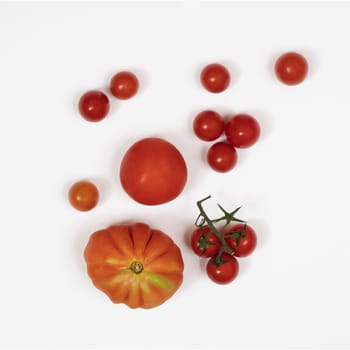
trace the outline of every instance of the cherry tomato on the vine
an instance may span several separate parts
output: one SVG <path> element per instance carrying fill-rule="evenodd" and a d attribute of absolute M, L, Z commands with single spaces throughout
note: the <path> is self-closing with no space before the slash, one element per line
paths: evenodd
<path fill-rule="evenodd" d="M 206 266 L 206 271 L 209 278 L 214 282 L 220 284 L 227 284 L 233 281 L 237 276 L 239 272 L 239 263 L 235 257 L 227 253 L 222 253 L 222 263 L 219 265 L 216 264 L 216 257 L 210 258 Z"/>
<path fill-rule="evenodd" d="M 275 72 L 279 80 L 283 83 L 287 85 L 295 85 L 301 83 L 306 77 L 308 70 L 308 65 L 307 61 L 304 56 L 298 53 L 294 52 L 287 52 L 279 57 L 275 63 Z"/>
<path fill-rule="evenodd" d="M 70 204 L 76 209 L 80 211 L 88 211 L 92 209 L 97 205 L 99 198 L 99 192 L 96 186 L 91 182 L 86 180 L 82 180 L 73 184 L 70 188 L 68 195 Z"/>
<path fill-rule="evenodd" d="M 111 80 L 110 85 L 110 90 L 113 96 L 117 97 L 116 98 L 124 100 L 133 97 L 137 93 L 139 86 L 139 82 L 135 74 L 127 71 L 123 71 L 114 75 Z"/>
<path fill-rule="evenodd" d="M 193 123 L 193 128 L 194 132 L 198 138 L 204 141 L 212 141 L 218 138 L 223 133 L 224 129 L 224 120 L 222 116 L 218 113 L 212 110 L 206 110 L 201 112 L 194 118 Z"/>
<path fill-rule="evenodd" d="M 228 141 L 234 146 L 238 148 L 246 148 L 251 146 L 256 143 L 260 135 L 260 126 L 257 120 L 253 117 L 247 114 L 239 114 L 230 118 L 225 125 L 225 134 Z"/>
<path fill-rule="evenodd" d="M 239 240 L 238 246 L 237 244 L 237 240 L 235 236 L 225 238 L 225 240 L 228 245 L 233 251 L 235 256 L 240 257 L 245 257 L 251 254 L 255 249 L 257 245 L 257 236 L 254 230 L 250 225 L 246 225 L 242 236 Z M 225 230 L 224 234 L 235 231 L 236 232 L 240 232 L 244 228 L 245 224 L 238 223 L 231 226 Z"/>
<path fill-rule="evenodd" d="M 97 122 L 105 118 L 109 111 L 110 104 L 107 95 L 100 91 L 96 90 L 92 90 L 87 92 L 80 97 L 79 104 L 79 111 L 83 118 L 91 122 Z"/>
<path fill-rule="evenodd" d="M 227 172 L 233 169 L 237 162 L 237 152 L 235 148 L 229 143 L 220 141 L 213 144 L 209 149 L 207 153 L 207 161 L 210 167 L 214 170 L 218 172 Z"/>
<path fill-rule="evenodd" d="M 209 226 L 203 226 L 205 227 L 200 227 L 194 230 L 191 235 L 191 246 L 194 253 L 202 257 L 211 257 L 216 255 L 219 251 L 221 243 L 218 237 L 211 230 Z"/>
<path fill-rule="evenodd" d="M 213 63 L 208 65 L 203 68 L 200 75 L 200 79 L 202 84 L 204 88 L 210 92 L 215 93 L 219 93 L 225 90 L 228 86 L 230 82 L 230 74 L 226 67 L 222 65 L 217 63 Z"/>

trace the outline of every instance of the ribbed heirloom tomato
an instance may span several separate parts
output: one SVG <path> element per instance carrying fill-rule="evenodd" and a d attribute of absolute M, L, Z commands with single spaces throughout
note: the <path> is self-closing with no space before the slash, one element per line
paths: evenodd
<path fill-rule="evenodd" d="M 176 198 L 183 190 L 187 180 L 187 169 L 185 161 L 180 152 L 174 145 L 164 139 L 156 138 L 144 138 L 134 143 L 126 152 L 122 160 L 120 167 L 120 180 L 123 188 L 129 196 L 139 203 L 147 205 L 156 205 L 168 202 Z"/>
<path fill-rule="evenodd" d="M 84 257 L 87 264 L 88 273 L 94 285 L 106 294 L 115 303 L 123 303 L 132 308 L 152 308 L 160 305 L 170 298 L 178 289 L 182 283 L 184 265 L 180 249 L 169 236 L 162 232 L 151 228 L 147 224 L 137 223 L 132 225 L 115 225 L 96 232 L 91 235 L 84 252 Z"/>

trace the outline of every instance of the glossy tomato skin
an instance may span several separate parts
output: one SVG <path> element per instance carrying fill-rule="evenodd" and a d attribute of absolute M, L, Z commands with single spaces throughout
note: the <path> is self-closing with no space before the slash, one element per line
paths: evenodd
<path fill-rule="evenodd" d="M 68 194 L 68 198 L 71 205 L 76 209 L 80 211 L 88 211 L 94 208 L 97 204 L 99 200 L 99 192 L 95 184 L 90 181 L 84 180 L 76 182 L 70 187 Z"/>
<path fill-rule="evenodd" d="M 79 111 L 82 117 L 86 120 L 92 122 L 96 122 L 100 121 L 106 117 L 109 111 L 110 105 L 109 99 L 108 99 L 107 95 L 100 91 L 96 90 L 91 90 L 82 95 L 79 101 Z"/>
<path fill-rule="evenodd" d="M 231 170 L 235 167 L 238 158 L 236 149 L 231 145 L 229 143 L 220 141 L 211 145 L 207 153 L 207 161 L 210 167 L 214 170 L 222 173 L 227 172 Z"/>
<path fill-rule="evenodd" d="M 145 138 L 136 142 L 128 149 L 123 158 L 120 167 L 120 179 L 122 187 L 130 197 L 139 203 L 147 205 L 159 205 L 170 201 L 176 198 L 183 190 L 187 181 L 187 167 L 185 161 L 180 152 L 174 145 L 164 139 L 156 138 Z"/>
<path fill-rule="evenodd" d="M 233 237 L 229 237 L 225 239 L 228 245 L 233 251 L 235 256 L 240 257 L 245 257 L 251 254 L 255 249 L 257 245 L 257 237 L 256 233 L 252 227 L 246 224 L 243 235 L 239 241 L 238 247 L 237 244 L 237 240 Z M 237 223 L 229 227 L 224 233 L 225 234 L 231 231 L 235 231 L 238 232 L 242 230 L 245 225 L 241 223 Z"/>
<path fill-rule="evenodd" d="M 113 96 L 119 99 L 125 100 L 135 96 L 139 88 L 139 82 L 137 77 L 133 72 L 123 71 L 118 73 L 113 76 L 110 82 L 110 90 Z"/>
<path fill-rule="evenodd" d="M 308 65 L 307 61 L 304 56 L 298 53 L 294 52 L 287 52 L 278 58 L 275 64 L 275 72 L 278 79 L 283 83 L 287 85 L 295 85 L 299 84 L 304 81 L 307 75 L 308 71 Z"/>
<path fill-rule="evenodd" d="M 213 63 L 208 65 L 203 68 L 200 75 L 200 79 L 202 84 L 204 88 L 210 92 L 214 93 L 218 93 L 222 92 L 228 88 L 230 81 L 230 74 L 226 67 L 222 65 L 217 63 Z"/>
<path fill-rule="evenodd" d="M 191 247 L 194 253 L 202 257 L 211 257 L 216 255 L 219 251 L 221 244 L 219 239 L 211 230 L 209 226 L 203 226 L 205 227 L 195 229 L 191 235 Z"/>
<path fill-rule="evenodd" d="M 218 284 L 227 284 L 231 282 L 238 276 L 239 270 L 239 263 L 235 257 L 227 253 L 223 253 L 222 256 L 223 263 L 218 266 L 215 263 L 215 257 L 210 258 L 206 266 L 206 271 L 209 278 L 214 282 Z"/>
<path fill-rule="evenodd" d="M 96 232 L 91 235 L 84 251 L 84 258 L 86 262 L 88 274 L 95 286 L 106 294 L 115 303 L 123 303 L 132 308 L 152 308 L 161 305 L 175 293 L 182 283 L 184 265 L 180 249 L 169 236 L 162 232 L 151 228 L 143 222 L 129 225 L 115 225 Z"/>
<path fill-rule="evenodd" d="M 258 122 L 255 118 L 250 115 L 246 114 L 238 114 L 233 116 L 226 122 L 225 127 L 225 134 L 227 139 L 234 147 L 241 148 L 246 148 L 250 147 L 256 143 L 260 136 L 260 126 Z"/>
<path fill-rule="evenodd" d="M 194 132 L 198 138 L 204 141 L 211 141 L 215 140 L 220 136 L 221 136 L 224 130 L 224 120 L 222 116 L 218 113 L 212 110 L 206 110 L 201 112 L 194 118 L 193 123 L 193 128 Z"/>

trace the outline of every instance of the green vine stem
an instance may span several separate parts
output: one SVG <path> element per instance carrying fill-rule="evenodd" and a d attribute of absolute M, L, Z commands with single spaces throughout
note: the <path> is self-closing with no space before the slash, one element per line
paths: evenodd
<path fill-rule="evenodd" d="M 204 202 L 212 197 L 209 195 L 196 203 L 198 208 L 200 212 L 195 222 L 196 227 L 203 229 L 205 226 L 209 226 L 211 233 L 216 235 L 220 242 L 220 248 L 218 253 L 215 258 L 215 264 L 218 266 L 225 262 L 222 257 L 223 253 L 227 253 L 232 254 L 233 250 L 227 245 L 225 238 L 230 237 L 235 237 L 237 245 L 238 245 L 241 238 L 243 237 L 246 226 L 246 222 L 240 219 L 235 216 L 241 207 L 236 208 L 234 211 L 230 212 L 226 211 L 220 204 L 217 204 L 219 208 L 223 213 L 221 217 L 214 219 L 210 219 L 206 213 L 203 207 L 203 202 Z M 222 230 L 217 229 L 215 224 L 220 222 L 225 220 L 224 228 L 228 226 L 231 222 L 239 222 L 245 224 L 240 231 L 230 231 L 224 234 L 223 235 Z"/>

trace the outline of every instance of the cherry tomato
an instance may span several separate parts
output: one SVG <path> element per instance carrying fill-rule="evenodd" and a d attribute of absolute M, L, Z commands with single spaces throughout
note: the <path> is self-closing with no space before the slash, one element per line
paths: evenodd
<path fill-rule="evenodd" d="M 82 95 L 79 101 L 79 111 L 83 118 L 91 122 L 97 122 L 105 118 L 109 111 L 110 104 L 107 96 L 103 92 L 95 90 L 91 90 L 93 91 L 89 91 Z"/>
<path fill-rule="evenodd" d="M 206 271 L 209 278 L 214 282 L 220 284 L 227 284 L 233 281 L 237 276 L 239 272 L 239 263 L 235 257 L 226 253 L 222 253 L 222 262 L 218 267 L 215 262 L 216 257 L 210 258 L 206 266 Z"/>
<path fill-rule="evenodd" d="M 237 162 L 237 151 L 233 146 L 228 143 L 220 141 L 212 145 L 209 149 L 207 153 L 207 161 L 210 167 L 214 170 L 218 172 L 227 172 L 234 168 Z"/>
<path fill-rule="evenodd" d="M 202 257 L 211 257 L 216 255 L 219 251 L 221 243 L 219 239 L 211 230 L 209 226 L 203 226 L 205 227 L 195 229 L 192 233 L 191 238 L 191 246 L 194 253 Z"/>
<path fill-rule="evenodd" d="M 210 110 L 206 110 L 201 112 L 197 115 L 193 121 L 193 130 L 197 137 L 204 141 L 212 141 L 216 139 L 223 133 L 224 129 L 224 120 L 222 116 L 218 113 L 214 111 Z"/>
<path fill-rule="evenodd" d="M 111 80 L 110 85 L 110 90 L 113 96 L 117 97 L 116 98 L 124 100 L 133 97 L 137 93 L 139 86 L 139 82 L 135 74 L 127 71 L 123 71 L 114 75 Z"/>
<path fill-rule="evenodd" d="M 239 114 L 230 118 L 225 125 L 225 134 L 228 140 L 234 147 L 241 148 L 246 148 L 251 146 L 256 143 L 260 135 L 260 128 L 259 124 L 255 118 L 249 115 L 245 114 Z"/>
<path fill-rule="evenodd" d="M 237 241 L 235 237 L 229 237 L 225 238 L 226 241 L 230 248 L 234 251 L 234 255 L 238 257 L 245 257 L 251 254 L 255 249 L 257 245 L 257 238 L 256 234 L 254 230 L 251 226 L 247 225 L 244 230 L 243 235 L 239 240 L 238 247 L 237 245 Z M 225 230 L 224 234 L 235 231 L 235 232 L 239 232 L 244 228 L 244 224 L 239 223 L 233 225 L 226 230 Z"/>
<path fill-rule="evenodd" d="M 200 79 L 202 84 L 204 88 L 210 92 L 215 93 L 219 93 L 225 90 L 228 86 L 230 82 L 230 74 L 226 67 L 220 64 L 214 63 L 208 65 L 201 70 Z"/>
<path fill-rule="evenodd" d="M 287 52 L 278 58 L 275 64 L 275 72 L 279 80 L 283 83 L 289 85 L 295 85 L 301 83 L 306 77 L 308 70 L 308 65 L 307 61 L 305 57 L 295 52 Z"/>
<path fill-rule="evenodd" d="M 182 192 L 187 181 L 187 169 L 185 161 L 180 152 L 176 147 L 164 139 L 156 138 L 145 138 L 136 142 L 128 149 L 123 158 L 120 167 L 120 179 L 122 187 L 131 198 L 140 203 L 148 205 L 156 205 L 164 203 L 174 199 Z"/>
<path fill-rule="evenodd" d="M 70 188 L 68 195 L 70 204 L 76 209 L 80 211 L 88 211 L 92 209 L 97 205 L 99 198 L 99 192 L 96 186 L 91 182 L 86 180 L 82 180 L 73 184 Z"/>

